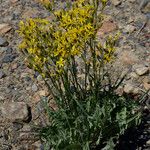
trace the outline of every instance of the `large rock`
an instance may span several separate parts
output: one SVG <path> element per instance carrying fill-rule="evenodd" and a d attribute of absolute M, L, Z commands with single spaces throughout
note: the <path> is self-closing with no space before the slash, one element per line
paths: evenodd
<path fill-rule="evenodd" d="M 12 122 L 18 122 L 27 121 L 28 120 L 30 116 L 29 115 L 30 113 L 29 112 L 28 105 L 26 103 L 22 102 L 10 102 L 8 103 L 4 103 L 1 107 L 2 116 Z"/>

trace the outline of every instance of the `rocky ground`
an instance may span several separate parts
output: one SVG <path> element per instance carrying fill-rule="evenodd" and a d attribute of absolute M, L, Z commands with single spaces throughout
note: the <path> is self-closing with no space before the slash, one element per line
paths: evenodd
<path fill-rule="evenodd" d="M 38 73 L 33 71 L 26 67 L 20 54 L 17 47 L 20 40 L 17 34 L 18 24 L 20 20 L 32 17 L 42 17 L 44 18 L 48 16 L 48 12 L 43 7 L 37 3 L 37 0 L 0 0 L 0 150 L 42 150 L 43 148 L 41 143 L 37 134 L 33 129 L 37 126 L 42 126 L 46 124 L 44 117 L 45 117 L 42 105 L 42 99 L 48 96 L 47 88 L 45 87 L 41 77 Z M 116 54 L 117 58 L 114 64 L 114 71 L 119 72 L 129 70 L 127 79 L 125 81 L 119 92 L 123 92 L 131 94 L 137 94 L 150 89 L 150 17 L 150 2 L 147 6 L 141 7 L 140 4 L 141 0 L 112 0 L 108 5 L 106 9 L 107 19 L 99 32 L 99 36 L 102 36 L 108 33 L 119 30 L 121 33 L 120 41 L 119 41 Z M 143 143 L 135 146 L 139 150 L 143 149 L 148 150 L 150 147 L 150 143 L 148 135 L 150 131 L 150 116 L 146 116 L 142 132 L 138 135 L 139 141 L 137 141 Z M 149 101 L 147 100 L 145 104 L 148 114 L 149 112 Z M 136 148 L 130 147 L 124 147 L 124 150 L 133 150 Z"/>

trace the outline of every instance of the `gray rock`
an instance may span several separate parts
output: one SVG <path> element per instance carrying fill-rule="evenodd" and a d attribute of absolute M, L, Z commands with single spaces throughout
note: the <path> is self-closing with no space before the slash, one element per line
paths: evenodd
<path fill-rule="evenodd" d="M 6 76 L 4 72 L 0 70 L 0 79 L 4 78 Z"/>
<path fill-rule="evenodd" d="M 38 89 L 37 85 L 35 84 L 33 84 L 32 87 L 32 91 L 36 92 Z"/>
<path fill-rule="evenodd" d="M 15 55 L 11 54 L 7 54 L 3 57 L 2 62 L 5 63 L 9 63 L 13 61 L 16 57 Z"/>
<path fill-rule="evenodd" d="M 2 47 L 1 46 L 0 51 L 3 52 L 7 51 L 7 47 Z"/>
<path fill-rule="evenodd" d="M 42 81 L 43 79 L 41 75 L 38 75 L 37 78 L 38 81 Z"/>
<path fill-rule="evenodd" d="M 117 6 L 121 4 L 122 2 L 122 0 L 113 0 L 111 1 L 113 5 Z"/>
<path fill-rule="evenodd" d="M 150 145 L 150 141 L 149 139 L 146 143 L 149 147 Z"/>
<path fill-rule="evenodd" d="M 26 121 L 28 120 L 30 116 L 29 117 L 29 112 L 28 105 L 26 103 L 22 102 L 11 102 L 7 103 L 2 104 L 2 106 L 0 107 L 2 114 L 3 117 L 11 121 L 12 122 L 19 122 Z"/>
<path fill-rule="evenodd" d="M 141 65 L 139 66 L 135 69 L 135 71 L 139 76 L 141 76 L 148 73 L 149 72 L 149 68 L 143 65 Z"/>
<path fill-rule="evenodd" d="M 125 33 L 131 33 L 135 31 L 136 29 L 136 27 L 132 25 L 131 26 L 130 24 L 126 26 L 124 30 Z"/>
<path fill-rule="evenodd" d="M 8 47 L 2 47 L 1 46 L 0 51 L 8 53 L 10 53 L 14 50 L 12 48 Z"/>
<path fill-rule="evenodd" d="M 19 17 L 21 13 L 20 10 L 15 10 L 12 15 L 12 19 L 14 20 L 18 20 Z"/>
<path fill-rule="evenodd" d="M 0 35 L 0 47 L 4 47 L 9 45 L 7 44 L 9 44 L 5 38 L 2 38 Z"/>

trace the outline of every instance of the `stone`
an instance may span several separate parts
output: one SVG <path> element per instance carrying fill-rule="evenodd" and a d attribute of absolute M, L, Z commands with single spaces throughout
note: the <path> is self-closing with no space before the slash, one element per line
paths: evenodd
<path fill-rule="evenodd" d="M 11 0 L 11 3 L 14 4 L 18 2 L 20 0 Z"/>
<path fill-rule="evenodd" d="M 131 72 L 129 75 L 129 78 L 136 79 L 140 78 L 139 77 L 135 72 Z"/>
<path fill-rule="evenodd" d="M 11 102 L 7 103 L 2 104 L 2 106 L 0 107 L 2 115 L 2 116 L 12 122 L 21 122 L 26 121 L 28 120 L 30 116 L 29 117 L 30 112 L 29 114 L 29 109 L 27 108 L 29 108 L 27 104 L 23 102 Z"/>
<path fill-rule="evenodd" d="M 6 76 L 4 72 L 2 71 L 0 71 L 0 79 L 4 78 Z"/>
<path fill-rule="evenodd" d="M 150 145 L 150 141 L 149 139 L 146 143 L 149 147 Z"/>
<path fill-rule="evenodd" d="M 122 2 L 122 0 L 111 0 L 112 4 L 116 6 L 120 5 Z"/>
<path fill-rule="evenodd" d="M 143 83 L 145 82 L 150 84 L 150 76 L 147 76 L 142 79 Z"/>
<path fill-rule="evenodd" d="M 98 37 L 103 37 L 104 35 L 116 30 L 117 28 L 117 24 L 114 22 L 110 20 L 106 21 L 105 20 L 102 26 L 98 31 Z"/>
<path fill-rule="evenodd" d="M 121 87 L 118 87 L 115 91 L 117 95 L 122 96 L 124 91 L 123 87 L 119 86 Z"/>
<path fill-rule="evenodd" d="M 136 27 L 130 24 L 129 24 L 125 27 L 124 32 L 127 33 L 131 33 L 135 31 L 136 29 Z"/>
<path fill-rule="evenodd" d="M 2 62 L 5 63 L 9 63 L 13 61 L 16 57 L 15 55 L 11 54 L 7 54 L 3 57 Z"/>
<path fill-rule="evenodd" d="M 143 85 L 146 90 L 150 90 L 150 83 L 148 83 L 144 82 Z"/>
<path fill-rule="evenodd" d="M 0 25 L 0 35 L 4 34 L 10 31 L 12 28 L 9 24 L 3 23 L 1 24 Z"/>
<path fill-rule="evenodd" d="M 32 91 L 36 92 L 38 89 L 37 85 L 35 84 L 33 84 L 32 87 Z"/>
<path fill-rule="evenodd" d="M 148 67 L 143 65 L 139 65 L 135 70 L 136 73 L 140 76 L 147 74 L 149 72 L 149 68 Z"/>
<path fill-rule="evenodd" d="M 43 79 L 41 75 L 38 75 L 37 78 L 38 81 L 42 81 Z"/>
<path fill-rule="evenodd" d="M 33 100 L 31 101 L 34 103 L 39 103 L 37 102 L 41 101 L 41 97 L 37 91 L 32 97 Z"/>
<path fill-rule="evenodd" d="M 130 83 L 127 83 L 124 87 L 124 92 L 127 94 L 139 94 L 139 89 L 135 87 L 135 86 Z"/>
<path fill-rule="evenodd" d="M 12 48 L 8 47 L 1 47 L 1 49 L 0 50 L 3 52 L 10 53 L 14 50 Z"/>
<path fill-rule="evenodd" d="M 8 54 L 12 53 L 13 49 L 10 47 L 1 47 L 2 52 L 6 52 Z"/>
<path fill-rule="evenodd" d="M 146 76 L 142 81 L 143 82 L 143 86 L 146 90 L 150 90 L 150 77 Z"/>
<path fill-rule="evenodd" d="M 13 12 L 12 16 L 12 20 L 18 20 L 21 13 L 21 10 L 17 10 Z"/>
<path fill-rule="evenodd" d="M 13 65 L 12 63 L 11 69 L 13 70 L 17 69 L 19 65 L 17 64 L 19 63 L 14 63 Z"/>
<path fill-rule="evenodd" d="M 4 47 L 9 45 L 7 44 L 9 44 L 5 38 L 2 38 L 0 35 L 0 47 Z"/>
<path fill-rule="evenodd" d="M 138 62 L 138 57 L 139 56 L 135 55 L 135 53 L 128 50 L 125 50 L 121 51 L 121 52 L 118 57 L 120 62 L 124 65 L 128 65 L 126 66 L 131 65 L 132 65 Z"/>
<path fill-rule="evenodd" d="M 49 95 L 47 94 L 49 94 L 47 90 L 40 90 L 39 93 L 40 96 L 45 96 L 45 97 Z"/>

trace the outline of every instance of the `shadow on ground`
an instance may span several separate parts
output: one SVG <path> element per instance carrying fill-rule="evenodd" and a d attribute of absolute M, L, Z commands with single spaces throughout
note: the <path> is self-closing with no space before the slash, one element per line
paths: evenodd
<path fill-rule="evenodd" d="M 150 138 L 150 123 L 149 125 L 150 119 L 150 111 L 148 110 L 147 109 L 144 113 L 142 122 L 140 126 L 133 128 L 130 129 L 125 132 L 125 134 L 121 136 L 119 140 L 119 144 L 117 145 L 116 150 L 146 150 L 150 149 L 150 145 L 146 144 L 146 143 Z"/>

